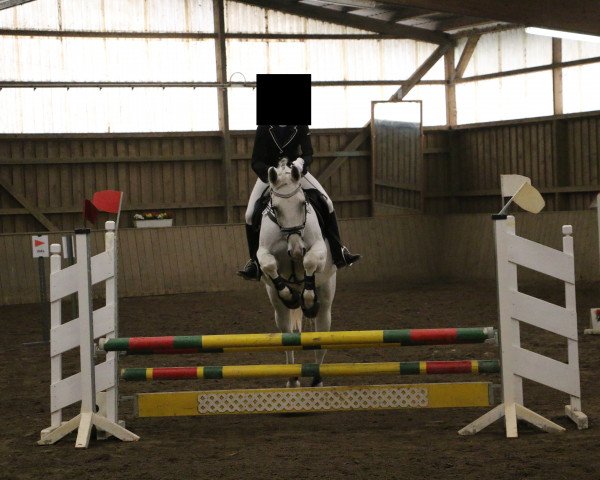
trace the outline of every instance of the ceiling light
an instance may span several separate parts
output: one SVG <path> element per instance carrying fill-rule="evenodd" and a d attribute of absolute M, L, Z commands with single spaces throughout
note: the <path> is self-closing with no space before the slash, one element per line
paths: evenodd
<path fill-rule="evenodd" d="M 528 27 L 525 29 L 525 33 L 537 35 L 548 36 L 556 38 L 560 38 L 572 40 L 589 42 L 600 43 L 600 37 L 591 35 L 581 34 L 576 33 L 553 30 L 534 27 Z"/>

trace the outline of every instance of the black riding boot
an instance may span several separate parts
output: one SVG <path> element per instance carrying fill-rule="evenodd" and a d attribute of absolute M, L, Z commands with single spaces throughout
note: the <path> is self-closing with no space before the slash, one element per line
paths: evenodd
<path fill-rule="evenodd" d="M 361 258 L 361 254 L 353 254 L 345 247 L 343 245 L 341 241 L 335 210 L 327 216 L 325 228 L 325 235 L 328 240 L 331 249 L 333 262 L 337 267 L 339 269 L 351 265 L 356 262 Z"/>
<path fill-rule="evenodd" d="M 247 280 L 260 280 L 261 273 L 256 256 L 259 245 L 259 233 L 251 225 L 245 225 L 246 229 L 246 233 L 250 259 L 246 264 L 243 269 L 238 271 L 237 274 Z"/>

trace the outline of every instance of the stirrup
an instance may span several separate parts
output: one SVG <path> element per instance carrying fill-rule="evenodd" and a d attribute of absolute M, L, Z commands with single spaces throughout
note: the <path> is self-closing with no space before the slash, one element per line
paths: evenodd
<path fill-rule="evenodd" d="M 245 265 L 242 270 L 238 270 L 237 274 L 247 280 L 259 281 L 262 273 L 257 264 L 253 259 L 250 259 Z"/>

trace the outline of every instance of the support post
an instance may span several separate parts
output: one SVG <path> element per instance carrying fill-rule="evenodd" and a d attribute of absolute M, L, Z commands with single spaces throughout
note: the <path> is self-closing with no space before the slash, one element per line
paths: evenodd
<path fill-rule="evenodd" d="M 561 63 L 562 65 L 562 40 L 559 38 L 552 38 L 552 63 L 554 66 L 552 70 L 553 78 L 553 97 L 554 115 L 563 115 L 563 93 L 562 70 Z"/>
<path fill-rule="evenodd" d="M 223 195 L 225 203 L 225 223 L 233 223 L 233 204 L 231 182 L 231 138 L 229 128 L 228 101 L 228 92 L 226 87 L 218 87 L 218 106 L 219 128 L 222 133 L 222 149 Z M 225 35 L 224 12 L 224 0 L 213 0 L 214 28 L 217 37 L 215 41 L 215 51 L 217 82 L 224 85 L 227 81 L 227 64 Z"/>
<path fill-rule="evenodd" d="M 451 47 L 445 54 L 445 73 L 446 87 L 445 86 L 446 93 L 446 124 L 451 127 L 457 125 L 457 112 L 455 79 L 456 75 L 455 64 L 455 49 Z"/>

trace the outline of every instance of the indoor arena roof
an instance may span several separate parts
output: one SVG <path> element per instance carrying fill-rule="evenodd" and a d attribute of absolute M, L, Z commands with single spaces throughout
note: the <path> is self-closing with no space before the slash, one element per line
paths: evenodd
<path fill-rule="evenodd" d="M 530 26 L 594 35 L 600 35 L 600 10 L 597 0 L 572 0 L 568 2 L 561 0 L 524 0 L 520 1 L 488 0 L 306 0 L 299 1 L 281 0 L 240 0 L 244 3 L 379 33 L 391 35 L 401 35 L 407 38 L 441 44 L 447 42 L 451 36 L 462 36 L 466 34 L 517 27 Z"/>

